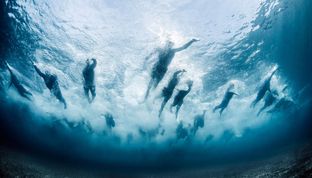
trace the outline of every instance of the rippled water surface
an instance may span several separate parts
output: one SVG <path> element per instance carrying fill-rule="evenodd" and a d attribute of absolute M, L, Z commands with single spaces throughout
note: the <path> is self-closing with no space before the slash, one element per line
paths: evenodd
<path fill-rule="evenodd" d="M 10 134 L 16 135 L 19 141 L 31 147 L 76 158 L 86 159 L 90 161 L 131 163 L 140 165 L 145 163 L 162 164 L 184 164 L 205 161 L 212 162 L 216 161 L 245 159 L 268 154 L 267 148 L 277 148 L 299 138 L 306 136 L 306 128 L 310 123 L 307 114 L 311 105 L 311 51 L 311 3 L 307 0 L 292 1 L 288 0 L 172 0 L 155 2 L 150 0 L 109 1 L 103 0 L 52 0 L 40 1 L 6 0 L 3 4 L 1 24 L 2 28 L 1 61 L 6 60 L 23 84 L 33 95 L 32 101 L 27 101 L 18 95 L 13 87 L 9 88 L 9 74 L 4 66 L 1 67 L 2 106 L 5 118 L 2 122 L 6 124 Z M 146 91 L 155 57 L 145 65 L 145 57 L 158 47 L 163 47 L 167 39 L 175 42 L 174 47 L 180 46 L 193 38 L 200 39 L 187 49 L 176 54 L 164 78 L 146 101 L 142 103 Z M 195 81 L 192 90 L 186 97 L 177 119 L 169 109 L 173 99 L 169 100 L 160 118 L 158 113 L 162 100 L 158 97 L 174 72 L 180 69 L 186 70 L 177 88 L 186 89 L 188 80 Z M 256 114 L 265 102 L 260 101 L 254 109 L 250 106 L 263 82 L 275 69 L 279 69 L 271 80 L 271 88 L 279 93 L 278 100 L 285 98 L 294 103 L 291 108 L 282 109 L 277 112 Z M 93 57 L 99 61 L 95 69 L 97 96 L 92 104 L 88 103 L 83 93 L 82 80 L 82 71 L 86 59 Z M 33 61 L 43 70 L 57 74 L 62 92 L 68 104 L 68 108 L 64 110 L 62 106 L 50 93 L 32 67 Z M 212 112 L 213 108 L 220 103 L 226 90 L 231 84 L 235 84 L 233 90 L 239 96 L 234 96 L 222 115 Z M 191 134 L 195 117 L 201 114 L 206 109 L 204 128 L 199 128 L 195 135 Z M 105 113 L 111 113 L 116 124 L 111 130 L 107 125 L 104 117 Z M 177 128 L 180 122 L 187 134 L 186 138 L 177 138 L 180 132 Z M 266 110 L 273 109 L 274 105 Z"/>

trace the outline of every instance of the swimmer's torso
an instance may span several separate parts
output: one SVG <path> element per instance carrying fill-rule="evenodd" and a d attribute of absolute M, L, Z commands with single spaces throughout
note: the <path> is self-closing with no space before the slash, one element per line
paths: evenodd
<path fill-rule="evenodd" d="M 235 94 L 232 92 L 226 92 L 226 93 L 221 103 L 221 105 L 226 107 L 233 96 Z"/>
<path fill-rule="evenodd" d="M 158 70 L 167 69 L 171 62 L 175 54 L 175 52 L 171 49 L 164 49 L 166 50 L 161 50 L 158 55 L 158 60 L 154 66 L 154 69 Z"/>
<path fill-rule="evenodd" d="M 86 66 L 83 71 L 84 83 L 85 86 L 93 86 L 95 85 L 94 78 L 94 73 L 95 73 L 93 68 L 90 66 Z"/>
<path fill-rule="evenodd" d="M 57 84 L 57 79 L 56 75 L 46 75 L 44 78 L 45 83 L 48 89 L 51 89 L 49 90 L 53 89 L 54 85 Z"/>

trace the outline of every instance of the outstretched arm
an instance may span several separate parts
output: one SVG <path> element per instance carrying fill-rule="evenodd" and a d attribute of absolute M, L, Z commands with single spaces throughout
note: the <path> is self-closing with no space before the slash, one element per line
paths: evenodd
<path fill-rule="evenodd" d="M 276 72 L 277 72 L 278 68 L 274 70 L 270 76 L 269 79 L 271 79 Z"/>
<path fill-rule="evenodd" d="M 9 87 L 11 87 L 13 83 L 15 75 L 14 77 L 14 75 L 8 64 L 6 63 L 8 70 L 10 73 L 11 78 L 10 76 L 10 82 Z"/>
<path fill-rule="evenodd" d="M 8 63 L 7 62 L 6 60 L 5 63 L 5 64 L 7 68 L 11 75 L 13 74 L 13 73 Z"/>
<path fill-rule="evenodd" d="M 34 67 L 36 71 L 40 76 L 44 78 L 45 76 L 45 74 L 41 72 L 39 68 L 34 64 Z"/>
<path fill-rule="evenodd" d="M 186 70 L 184 69 L 180 70 L 179 70 L 176 72 L 177 74 L 186 72 Z"/>
<path fill-rule="evenodd" d="M 239 96 L 237 93 L 233 92 L 232 91 L 233 95 Z"/>
<path fill-rule="evenodd" d="M 11 77 L 10 78 L 10 82 L 9 87 L 11 87 L 13 83 L 15 77 L 16 79 L 16 77 L 13 73 L 13 72 L 10 67 L 8 63 L 7 62 L 6 60 L 5 63 L 5 64 L 9 72 Z"/>
<path fill-rule="evenodd" d="M 192 40 L 182 46 L 178 48 L 175 48 L 174 51 L 177 52 L 181 51 L 188 48 L 192 43 L 199 41 L 200 40 L 194 39 L 192 39 Z"/>

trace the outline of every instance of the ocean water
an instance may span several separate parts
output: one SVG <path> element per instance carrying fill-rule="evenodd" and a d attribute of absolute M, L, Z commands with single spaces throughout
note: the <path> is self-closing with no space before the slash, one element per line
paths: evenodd
<path fill-rule="evenodd" d="M 87 1 L 51 0 L 41 1 L 5 0 L 1 5 L 1 122 L 1 138 L 5 144 L 13 145 L 42 154 L 105 166 L 146 167 L 155 167 L 168 168 L 176 166 L 193 166 L 207 164 L 220 164 L 255 159 L 274 154 L 287 146 L 296 144 L 311 137 L 311 115 L 312 19 L 312 2 L 308 0 L 195 0 L 173 0 L 156 2 L 148 0 L 113 1 L 99 0 Z M 193 38 L 200 40 L 185 50 L 176 54 L 164 78 L 146 101 L 142 103 L 155 58 L 145 64 L 145 57 L 155 49 L 163 46 L 168 39 L 175 43 L 176 48 Z M 160 118 L 157 116 L 162 100 L 158 97 L 174 72 L 179 69 L 186 69 L 177 89 L 187 89 L 187 80 L 192 80 L 194 84 L 192 90 L 186 97 L 177 118 L 169 109 L 173 99 L 169 100 Z M 271 81 L 271 88 L 279 93 L 278 100 L 287 98 L 291 105 L 270 113 L 266 111 L 278 106 L 273 105 L 257 117 L 257 113 L 264 103 L 262 99 L 254 109 L 250 106 L 263 82 L 276 69 L 278 69 Z M 82 73 L 86 58 L 96 57 L 98 63 L 95 69 L 97 96 L 92 104 L 88 103 L 83 93 Z M 58 76 L 60 87 L 69 107 L 65 109 L 50 93 L 32 66 L 33 61 L 44 71 L 50 71 Z M 20 96 L 14 87 L 10 87 L 10 76 L 3 61 L 7 61 L 23 85 L 33 94 L 31 102 Z M 220 103 L 226 90 L 232 83 L 238 96 L 234 96 L 221 116 L 216 112 L 212 112 L 213 108 Z M 204 120 L 204 127 L 199 129 L 195 135 L 190 134 L 195 117 L 203 112 L 207 110 Z M 107 113 L 112 113 L 116 127 L 110 128 L 103 117 Z M 186 138 L 179 138 L 178 126 L 181 122 L 187 134 Z"/>

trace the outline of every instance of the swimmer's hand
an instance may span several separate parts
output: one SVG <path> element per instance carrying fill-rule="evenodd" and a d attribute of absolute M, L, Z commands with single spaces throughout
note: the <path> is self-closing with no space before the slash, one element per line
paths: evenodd
<path fill-rule="evenodd" d="M 193 42 L 197 42 L 201 40 L 193 38 L 191 41 Z"/>

